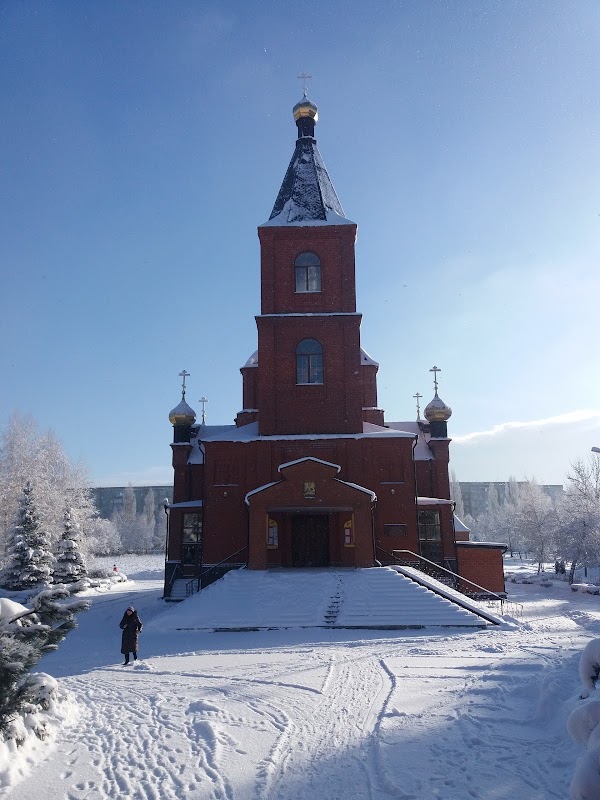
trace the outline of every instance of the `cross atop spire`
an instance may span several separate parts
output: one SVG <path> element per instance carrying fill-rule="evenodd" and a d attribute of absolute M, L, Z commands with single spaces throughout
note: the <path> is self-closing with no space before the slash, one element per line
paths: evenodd
<path fill-rule="evenodd" d="M 206 422 L 206 415 L 205 406 L 208 402 L 208 399 L 206 397 L 202 396 L 199 401 L 202 405 L 201 420 L 203 426 Z"/>
<path fill-rule="evenodd" d="M 417 420 L 420 420 L 420 406 L 419 401 L 422 397 L 418 391 L 417 392 L 414 396 L 412 397 L 416 399 L 417 403 L 416 404 L 417 412 Z"/>
<path fill-rule="evenodd" d="M 306 81 L 312 78 L 312 76 L 304 72 L 300 73 L 302 74 L 296 76 L 303 81 L 303 97 L 306 98 L 307 96 L 307 85 Z"/>
<path fill-rule="evenodd" d="M 179 373 L 179 376 L 182 377 L 182 398 L 185 398 L 186 386 L 185 384 L 186 378 L 190 376 L 190 372 L 189 374 L 185 369 L 183 371 Z"/>
<path fill-rule="evenodd" d="M 437 395 L 438 388 L 437 373 L 441 371 L 441 369 L 434 365 L 429 371 L 434 373 L 434 388 Z"/>

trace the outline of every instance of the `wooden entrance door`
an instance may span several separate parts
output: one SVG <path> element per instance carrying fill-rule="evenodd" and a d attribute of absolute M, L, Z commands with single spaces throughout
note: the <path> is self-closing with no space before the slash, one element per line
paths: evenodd
<path fill-rule="evenodd" d="M 292 566 L 297 567 L 325 567 L 330 565 L 329 544 L 329 517 L 325 515 L 293 515 L 292 520 Z"/>

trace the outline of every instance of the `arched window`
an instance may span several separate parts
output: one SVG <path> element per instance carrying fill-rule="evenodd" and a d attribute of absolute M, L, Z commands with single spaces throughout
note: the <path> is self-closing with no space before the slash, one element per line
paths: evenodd
<path fill-rule="evenodd" d="M 323 384 L 323 358 L 322 347 L 320 343 L 313 339 L 307 339 L 300 342 L 296 348 L 296 384 Z"/>
<path fill-rule="evenodd" d="M 299 254 L 295 261 L 295 292 L 300 293 L 321 292 L 321 268 L 320 261 L 317 255 L 311 252 L 307 252 Z"/>

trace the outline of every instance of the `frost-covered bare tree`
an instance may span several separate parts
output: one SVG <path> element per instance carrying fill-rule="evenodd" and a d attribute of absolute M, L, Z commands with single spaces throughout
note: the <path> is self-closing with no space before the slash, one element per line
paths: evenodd
<path fill-rule="evenodd" d="M 154 492 L 151 490 L 151 497 L 152 509 L 149 505 L 147 495 L 144 501 L 144 506 L 140 513 L 137 512 L 137 503 L 134 488 L 130 485 L 124 489 L 121 506 L 113 515 L 112 519 L 119 533 L 123 551 L 130 553 L 145 553 L 152 550 L 154 538 Z"/>
<path fill-rule="evenodd" d="M 86 528 L 86 537 L 87 552 L 93 555 L 100 556 L 118 554 L 122 552 L 122 548 L 120 536 L 116 526 L 113 520 L 104 519 L 100 517 L 88 521 Z"/>
<path fill-rule="evenodd" d="M 14 413 L 0 437 L 0 560 L 4 554 L 7 534 L 16 514 L 23 487 L 28 481 L 34 487 L 39 517 L 55 545 L 61 536 L 64 509 L 67 504 L 76 511 L 82 529 L 84 550 L 87 523 L 97 515 L 90 491 L 88 477 L 84 467 L 69 460 L 56 436 L 50 430 L 44 433 L 40 431 L 36 422 L 30 415 Z"/>
<path fill-rule="evenodd" d="M 145 553 L 154 550 L 156 538 L 156 500 L 154 490 L 151 488 L 145 493 L 142 514 L 142 519 L 144 527 L 143 536 L 143 542 L 145 546 Z"/>
<path fill-rule="evenodd" d="M 535 480 L 529 480 L 523 483 L 518 484 L 514 506 L 514 524 L 518 530 L 524 546 L 534 557 L 538 564 L 538 573 L 542 571 L 543 565 L 553 551 L 555 538 L 558 527 L 558 518 L 557 511 L 550 497 L 546 495 Z"/>
<path fill-rule="evenodd" d="M 459 519 L 464 522 L 465 514 L 461 488 L 455 474 L 454 470 L 451 470 L 450 475 L 450 498 L 455 504 L 455 512 Z"/>
<path fill-rule="evenodd" d="M 487 495 L 486 510 L 481 514 L 479 514 L 476 520 L 464 520 L 466 525 L 468 522 L 473 534 L 472 539 L 475 541 L 506 541 L 506 537 L 507 519 L 506 520 L 507 509 L 500 502 L 497 489 L 494 484 L 489 484 Z"/>
<path fill-rule="evenodd" d="M 568 581 L 572 584 L 577 566 L 582 564 L 586 566 L 591 561 L 597 561 L 600 557 L 600 458 L 592 457 L 587 461 L 579 459 L 572 463 L 568 474 L 565 496 L 560 508 L 560 525 L 557 540 L 557 552 L 562 558 L 571 562 Z"/>
<path fill-rule="evenodd" d="M 122 546 L 124 552 L 136 552 L 135 548 L 136 542 L 136 529 L 137 507 L 135 494 L 132 486 L 130 485 L 124 489 L 121 506 L 115 510 L 112 517 L 112 521 L 118 531 Z"/>

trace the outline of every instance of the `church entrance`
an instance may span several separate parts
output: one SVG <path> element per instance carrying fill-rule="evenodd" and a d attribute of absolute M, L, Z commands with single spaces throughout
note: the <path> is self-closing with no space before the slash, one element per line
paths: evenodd
<path fill-rule="evenodd" d="M 294 514 L 292 518 L 292 567 L 326 567 L 330 565 L 329 541 L 329 517 L 325 515 L 312 515 Z"/>

